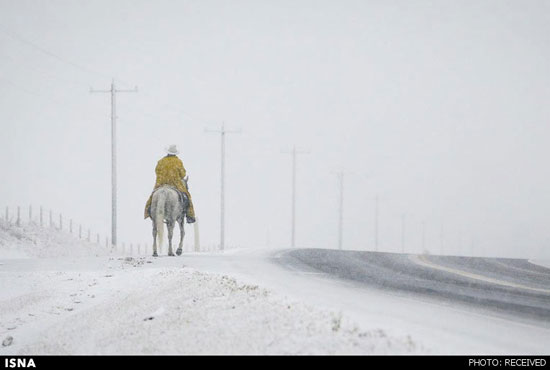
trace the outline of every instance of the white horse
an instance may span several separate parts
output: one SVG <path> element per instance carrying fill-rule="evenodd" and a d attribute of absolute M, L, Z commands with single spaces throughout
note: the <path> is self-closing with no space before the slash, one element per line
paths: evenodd
<path fill-rule="evenodd" d="M 180 200 L 179 193 L 172 187 L 164 185 L 154 191 L 151 204 L 150 213 L 153 225 L 153 256 L 158 258 L 157 247 L 157 242 L 160 249 L 162 247 L 164 230 L 164 223 L 166 223 L 168 231 L 168 240 L 169 244 L 168 255 L 173 257 L 172 240 L 175 223 L 178 222 L 180 230 L 180 239 L 179 246 L 176 252 L 178 256 L 182 254 L 183 241 L 185 233 L 184 228 L 184 221 L 189 203 L 187 197 L 183 194 L 184 199 L 183 204 Z"/>

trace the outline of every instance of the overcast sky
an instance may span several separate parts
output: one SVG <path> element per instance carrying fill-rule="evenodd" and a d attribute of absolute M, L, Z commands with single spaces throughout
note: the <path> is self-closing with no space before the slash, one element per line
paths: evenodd
<path fill-rule="evenodd" d="M 226 223 L 227 245 L 249 247 L 288 247 L 290 243 L 291 157 L 283 152 L 294 145 L 310 153 L 297 157 L 297 247 L 337 247 L 338 188 L 336 172 L 344 169 L 344 249 L 374 249 L 375 196 L 379 196 L 379 250 L 400 251 L 403 213 L 405 217 L 405 251 L 422 251 L 422 223 L 425 227 L 425 249 L 431 252 L 511 256 L 550 256 L 550 165 L 550 1 L 303 1 L 129 1 L 40 1 L 0 0 L 0 205 L 51 208 L 105 236 L 110 231 L 110 94 L 89 94 L 89 88 L 109 89 L 112 77 L 122 90 L 139 86 L 139 92 L 117 94 L 118 126 L 119 242 L 151 243 L 151 224 L 142 218 L 143 206 L 154 185 L 154 168 L 168 144 L 177 144 L 188 173 L 204 245 L 219 244 L 220 136 L 203 132 L 222 124 L 243 132 L 227 136 Z M 187 243 L 192 243 L 192 227 L 187 226 Z"/>

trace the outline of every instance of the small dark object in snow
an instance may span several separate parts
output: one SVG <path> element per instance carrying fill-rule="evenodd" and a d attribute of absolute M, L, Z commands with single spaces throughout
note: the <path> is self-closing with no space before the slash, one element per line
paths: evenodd
<path fill-rule="evenodd" d="M 11 336 L 6 337 L 3 341 L 2 344 L 3 348 L 4 347 L 10 346 L 13 342 L 13 337 Z"/>
<path fill-rule="evenodd" d="M 154 317 L 152 316 L 148 317 L 147 317 L 142 321 L 149 321 L 154 319 Z"/>
<path fill-rule="evenodd" d="M 147 261 L 147 263 L 152 263 L 152 261 Z"/>
<path fill-rule="evenodd" d="M 103 276 L 105 277 L 113 277 L 113 275 L 109 274 L 107 275 Z"/>
<path fill-rule="evenodd" d="M 7 330 L 13 330 L 17 328 L 16 326 L 11 326 L 13 327 L 8 327 Z"/>

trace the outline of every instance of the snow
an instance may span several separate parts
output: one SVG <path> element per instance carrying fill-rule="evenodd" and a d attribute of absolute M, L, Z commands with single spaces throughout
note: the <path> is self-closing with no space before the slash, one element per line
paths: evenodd
<path fill-rule="evenodd" d="M 23 224 L 19 227 L 5 222 L 5 220 L 0 220 L 0 258 L 5 259 L 34 258 L 57 257 L 67 257 L 108 255 L 110 253 L 104 246 L 78 239 L 77 237 L 54 228 L 49 228 L 41 227 L 35 223 L 27 224 Z"/>
<path fill-rule="evenodd" d="M 363 354 L 418 353 L 426 350 L 408 336 L 391 336 L 381 327 L 362 328 L 341 312 L 322 309 L 263 287 L 236 279 L 226 274 L 201 271 L 186 265 L 187 260 L 199 256 L 175 257 L 132 257 L 102 256 L 99 249 L 87 256 L 88 246 L 52 231 L 35 232 L 32 238 L 14 236 L 14 231 L 4 228 L 1 233 L 0 266 L 0 339 L 10 344 L 0 347 L 0 354 L 300 354 L 359 353 Z M 27 258 L 15 259 L 10 241 L 27 254 Z M 203 257 L 216 259 L 223 256 L 211 254 Z M 49 258 L 56 251 L 61 257 Z M 75 256 L 66 256 L 68 251 L 74 251 Z"/>
<path fill-rule="evenodd" d="M 279 254 L 276 250 L 247 249 L 232 253 L 232 258 L 221 256 L 214 260 L 208 256 L 196 255 L 188 256 L 186 264 L 202 270 L 212 272 L 226 271 L 244 281 L 252 281 L 274 290 L 283 292 L 289 297 L 303 301 L 325 310 L 341 312 L 363 328 L 382 328 L 387 335 L 393 337 L 411 337 L 415 343 L 423 348 L 420 352 L 432 354 L 546 354 L 550 345 L 550 329 L 549 324 L 524 322 L 465 306 L 451 304 L 447 301 L 425 300 L 412 295 L 401 294 L 366 288 L 353 282 L 338 280 L 324 274 L 306 271 L 288 271 L 270 262 L 266 257 L 277 259 Z"/>
<path fill-rule="evenodd" d="M 542 260 L 539 259 L 535 260 L 529 260 L 530 263 L 544 267 L 549 268 L 550 268 L 550 260 Z"/>
<path fill-rule="evenodd" d="M 221 253 L 187 253 L 180 257 L 119 256 L 63 233 L 31 227 L 23 229 L 4 226 L 0 229 L 0 340 L 8 344 L 0 347 L 0 355 L 11 354 L 334 354 L 547 354 L 550 343 L 550 327 L 542 323 L 524 322 L 467 307 L 372 289 L 312 271 L 293 270 L 276 263 L 281 252 L 271 249 L 252 249 L 232 250 Z"/>

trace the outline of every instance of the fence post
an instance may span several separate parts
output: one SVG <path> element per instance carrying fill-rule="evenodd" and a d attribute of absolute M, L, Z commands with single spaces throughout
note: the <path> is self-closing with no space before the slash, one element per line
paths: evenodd
<path fill-rule="evenodd" d="M 16 225 L 19 227 L 21 225 L 20 212 L 20 206 L 18 206 L 17 209 L 17 216 Z"/>
<path fill-rule="evenodd" d="M 43 208 L 44 207 L 40 206 L 40 226 L 43 227 Z"/>

